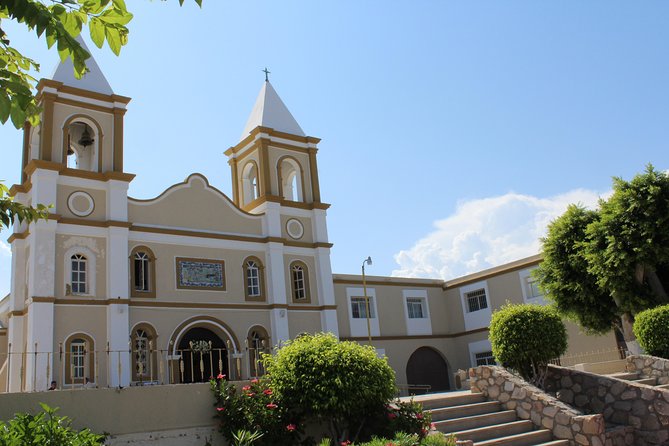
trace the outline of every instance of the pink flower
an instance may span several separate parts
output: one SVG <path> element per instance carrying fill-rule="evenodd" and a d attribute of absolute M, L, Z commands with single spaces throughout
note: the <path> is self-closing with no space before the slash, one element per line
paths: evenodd
<path fill-rule="evenodd" d="M 242 390 L 245 391 L 249 391 L 251 388 L 251 386 L 250 386 L 246 385 L 248 386 L 243 386 Z"/>
<path fill-rule="evenodd" d="M 255 396 L 255 393 L 251 392 L 250 392 L 246 394 L 247 396 L 251 397 Z"/>
<path fill-rule="evenodd" d="M 217 379 L 225 379 L 226 375 L 225 375 L 221 373 L 219 373 L 217 377 Z"/>
<path fill-rule="evenodd" d="M 416 416 L 417 419 L 423 419 L 424 417 L 422 413 L 417 413 Z"/>
<path fill-rule="evenodd" d="M 262 392 L 266 395 L 272 395 L 272 393 L 271 389 L 266 389 Z"/>
<path fill-rule="evenodd" d="M 223 407 L 218 407 L 215 409 L 219 412 L 221 412 L 225 410 L 225 408 Z"/>
<path fill-rule="evenodd" d="M 296 429 L 297 428 L 295 424 L 288 424 L 286 427 L 287 430 L 291 432 L 295 431 Z"/>
<path fill-rule="evenodd" d="M 392 420 L 396 418 L 398 416 L 395 413 L 391 412 L 390 411 L 387 415 L 388 419 Z"/>
<path fill-rule="evenodd" d="M 273 403 L 270 403 L 266 405 L 267 408 L 272 409 L 276 409 L 278 406 L 277 405 Z"/>
<path fill-rule="evenodd" d="M 435 423 L 431 423 L 430 427 L 432 430 L 436 430 L 436 426 Z"/>
<path fill-rule="evenodd" d="M 251 380 L 251 383 L 254 384 L 258 383 L 259 381 L 259 380 L 254 378 L 254 379 Z"/>
<path fill-rule="evenodd" d="M 347 446 L 353 444 L 348 440 L 344 441 L 343 440 L 340 444 L 340 446 Z"/>

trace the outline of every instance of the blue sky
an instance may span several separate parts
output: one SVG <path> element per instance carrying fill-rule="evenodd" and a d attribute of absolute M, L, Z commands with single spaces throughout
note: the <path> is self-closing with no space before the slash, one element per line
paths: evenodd
<path fill-rule="evenodd" d="M 230 195 L 230 170 L 223 152 L 237 142 L 264 78 L 261 69 L 269 67 L 273 85 L 307 134 L 321 138 L 319 164 L 323 200 L 333 204 L 328 213 L 334 273 L 358 273 L 363 259 L 370 254 L 376 263 L 367 270 L 369 274 L 452 277 L 536 253 L 546 223 L 574 200 L 592 204 L 610 189 L 612 175 L 630 178 L 650 162 L 660 169 L 669 169 L 669 26 L 669 2 L 577 1 L 335 1 L 205 0 L 201 10 L 189 2 L 181 9 L 174 0 L 128 2 L 134 16 L 129 43 L 117 59 L 106 47 L 93 53 L 116 93 L 134 98 L 126 115 L 125 170 L 138 175 L 130 186 L 132 197 L 150 198 L 195 171 L 205 174 L 212 184 Z M 41 76 L 50 77 L 58 56 L 15 24 L 2 22 L 14 45 L 43 64 Z M 0 146 L 3 152 L 0 177 L 10 184 L 19 180 L 21 135 L 10 126 L 0 127 Z M 0 295 L 9 290 L 9 258 L 6 245 L 0 247 Z"/>

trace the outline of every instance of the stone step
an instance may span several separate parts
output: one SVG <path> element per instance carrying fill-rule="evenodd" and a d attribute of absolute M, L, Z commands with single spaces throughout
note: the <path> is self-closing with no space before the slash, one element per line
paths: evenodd
<path fill-rule="evenodd" d="M 506 411 L 502 411 L 479 415 L 470 416 L 434 422 L 436 429 L 443 433 L 449 433 L 483 427 L 502 424 L 517 421 L 517 416 L 515 410 L 508 410 Z"/>
<path fill-rule="evenodd" d="M 622 373 L 618 373 L 610 374 L 606 375 L 606 376 L 623 380 L 635 380 L 639 378 L 639 373 L 637 372 L 630 373 L 628 372 L 624 372 Z"/>
<path fill-rule="evenodd" d="M 481 393 L 473 393 L 467 390 L 468 391 L 463 391 L 439 393 L 424 395 L 413 397 L 414 401 L 422 403 L 424 410 L 458 406 L 479 403 L 487 401 Z M 407 398 L 402 398 L 402 400 L 410 400 Z"/>
<path fill-rule="evenodd" d="M 652 386 L 655 386 L 657 383 L 657 378 L 653 377 L 654 378 L 646 378 L 634 380 L 633 382 L 640 384 L 644 384 Z"/>
<path fill-rule="evenodd" d="M 432 409 L 430 411 L 433 421 L 439 421 L 465 417 L 501 411 L 502 407 L 500 401 L 486 401 L 486 402 L 463 405 L 459 406 L 447 407 Z"/>
<path fill-rule="evenodd" d="M 655 386 L 658 388 L 661 389 L 668 389 L 669 391 L 669 384 L 664 384 L 662 385 Z"/>
<path fill-rule="evenodd" d="M 535 446 L 568 446 L 569 444 L 569 440 L 553 440 L 555 441 L 550 441 L 545 443 L 541 443 Z"/>
<path fill-rule="evenodd" d="M 494 425 L 454 432 L 453 433 L 458 440 L 471 440 L 475 442 L 479 442 L 487 440 L 498 439 L 502 437 L 513 436 L 515 435 L 532 431 L 534 426 L 532 422 L 528 420 L 522 420 L 496 425 Z M 509 444 L 516 444 L 514 443 L 506 443 Z"/>
<path fill-rule="evenodd" d="M 539 430 L 533 431 L 491 439 L 485 441 L 475 442 L 473 446 L 537 446 L 543 444 L 548 444 L 552 446 L 563 445 L 569 445 L 569 441 L 555 443 L 552 439 L 552 433 L 546 429 Z"/>

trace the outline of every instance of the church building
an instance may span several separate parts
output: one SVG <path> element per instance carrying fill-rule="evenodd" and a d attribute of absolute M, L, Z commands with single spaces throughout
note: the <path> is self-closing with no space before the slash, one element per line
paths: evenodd
<path fill-rule="evenodd" d="M 197 172 L 152 199 L 142 200 L 127 196 L 134 175 L 124 170 L 124 119 L 131 99 L 115 93 L 92 57 L 88 63 L 90 72 L 76 81 L 70 60 L 62 62 L 51 79 L 41 79 L 37 88 L 42 114 L 39 127 L 24 126 L 21 182 L 10 190 L 18 202 L 52 204 L 49 220 L 15 225 L 9 240 L 12 252 L 11 292 L 0 301 L 0 391 L 20 392 L 46 389 L 52 380 L 61 388 L 81 387 L 88 382 L 99 387 L 200 382 L 222 373 L 236 380 L 263 375 L 260 354 L 303 333 L 330 332 L 341 338 L 371 344 L 388 357 L 401 389 L 432 391 L 455 389 L 454 372 L 474 365 L 494 363 L 487 335 L 492 310 L 508 301 L 545 303 L 529 273 L 542 260 L 536 256 L 450 281 L 370 276 L 332 274 L 327 223 L 327 192 L 320 189 L 317 158 L 319 139 L 306 135 L 268 80 L 264 82 L 239 142 L 225 152 L 232 175 L 232 198 L 225 195 Z M 570 354 L 617 349 L 614 336 L 585 337 L 570 324 Z"/>

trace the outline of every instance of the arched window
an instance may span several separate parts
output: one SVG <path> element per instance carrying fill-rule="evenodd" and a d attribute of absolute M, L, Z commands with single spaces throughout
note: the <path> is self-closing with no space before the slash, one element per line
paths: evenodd
<path fill-rule="evenodd" d="M 78 384 L 85 385 L 87 378 L 91 383 L 95 383 L 97 379 L 97 370 L 93 338 L 80 332 L 69 337 L 65 345 L 65 384 L 77 385 Z"/>
<path fill-rule="evenodd" d="M 146 324 L 142 324 L 134 329 L 131 336 L 132 344 L 132 380 L 136 382 L 141 382 L 154 381 L 160 378 L 156 374 L 157 365 L 156 362 L 157 357 L 156 346 L 156 337 L 154 329 L 150 326 Z"/>
<path fill-rule="evenodd" d="M 307 266 L 302 262 L 293 262 L 290 267 L 291 273 L 291 282 L 293 302 L 300 303 L 306 303 L 310 302 L 308 275 Z"/>
<path fill-rule="evenodd" d="M 88 117 L 81 115 L 77 115 L 70 118 L 63 127 L 63 132 L 64 138 L 63 145 L 64 157 L 63 161 L 68 168 L 84 170 L 97 172 L 101 170 L 101 158 L 100 154 L 101 140 L 102 136 L 97 123 Z"/>
<path fill-rule="evenodd" d="M 243 205 L 247 205 L 259 197 L 258 167 L 254 161 L 249 161 L 244 167 L 242 174 L 242 179 Z"/>
<path fill-rule="evenodd" d="M 293 157 L 283 157 L 278 164 L 278 168 L 280 191 L 281 196 L 286 200 L 304 202 L 304 197 L 302 180 L 302 170 L 300 165 Z"/>
<path fill-rule="evenodd" d="M 266 371 L 262 362 L 262 354 L 270 352 L 271 348 L 269 336 L 266 330 L 260 326 L 255 326 L 250 330 L 246 341 L 249 359 L 249 375 L 252 377 L 258 377 L 264 375 Z"/>
<path fill-rule="evenodd" d="M 131 262 L 131 297 L 156 297 L 155 282 L 155 257 L 152 251 L 148 247 L 140 246 L 134 248 L 131 252 L 130 258 Z"/>
<path fill-rule="evenodd" d="M 264 301 L 264 285 L 263 266 L 260 260 L 255 257 L 250 257 L 245 260 L 243 265 L 245 282 L 245 295 L 247 300 L 256 301 Z"/>
<path fill-rule="evenodd" d="M 63 253 L 63 263 L 64 267 L 63 276 L 64 294 L 71 296 L 96 296 L 96 254 L 95 247 L 92 248 L 84 246 L 73 246 Z"/>
<path fill-rule="evenodd" d="M 88 294 L 87 279 L 87 258 L 81 254 L 75 254 L 71 256 L 71 282 L 70 282 L 72 294 Z"/>

